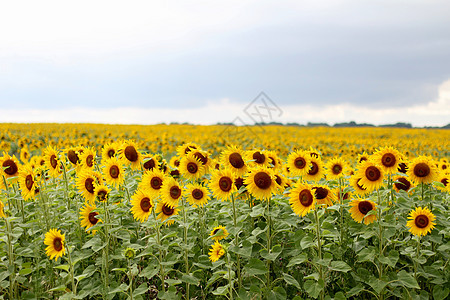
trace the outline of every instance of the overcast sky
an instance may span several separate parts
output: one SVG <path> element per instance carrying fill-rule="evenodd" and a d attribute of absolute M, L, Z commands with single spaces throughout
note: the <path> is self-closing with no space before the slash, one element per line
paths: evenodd
<path fill-rule="evenodd" d="M 71 1 L 9 1 L 0 3 L 0 122 L 81 122 L 132 123 L 189 122 L 203 124 L 230 122 L 239 117 L 247 123 L 251 122 L 244 110 L 262 90 L 281 111 L 270 120 L 284 122 L 326 122 L 330 124 L 347 121 L 376 123 L 409 122 L 416 126 L 450 124 L 450 1 L 393 1 L 260 1 L 219 1 Z"/>

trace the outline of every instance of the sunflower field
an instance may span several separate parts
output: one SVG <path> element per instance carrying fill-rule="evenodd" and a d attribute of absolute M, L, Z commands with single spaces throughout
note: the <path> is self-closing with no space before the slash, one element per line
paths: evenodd
<path fill-rule="evenodd" d="M 450 195 L 450 131 L 434 129 L 343 128 L 272 126 L 254 127 L 175 125 L 25 124 L 0 124 L 0 299 L 437 299 L 448 299 L 450 290 L 450 215 L 448 210 Z"/>

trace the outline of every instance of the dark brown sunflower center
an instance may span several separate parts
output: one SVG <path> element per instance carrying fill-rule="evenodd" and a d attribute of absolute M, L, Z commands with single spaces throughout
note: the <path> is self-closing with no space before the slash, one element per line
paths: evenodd
<path fill-rule="evenodd" d="M 409 191 L 408 190 L 410 189 L 411 185 L 411 184 L 406 178 L 402 177 L 397 179 L 398 182 L 394 183 L 395 187 L 399 190 Z"/>
<path fill-rule="evenodd" d="M 180 174 L 179 170 L 172 170 L 170 173 L 171 176 L 175 178 L 177 178 L 181 175 Z"/>
<path fill-rule="evenodd" d="M 243 167 L 245 165 L 241 155 L 240 154 L 235 152 L 230 155 L 229 156 L 229 161 L 231 165 L 235 168 L 239 169 Z"/>
<path fill-rule="evenodd" d="M 231 190 L 233 181 L 232 183 L 232 181 L 231 178 L 227 177 L 221 177 L 219 180 L 219 187 L 222 191 L 227 192 Z"/>
<path fill-rule="evenodd" d="M 76 164 L 78 163 L 79 159 L 78 155 L 77 154 L 74 150 L 69 150 L 67 154 L 67 156 L 70 162 L 75 165 Z"/>
<path fill-rule="evenodd" d="M 180 162 L 177 158 L 174 162 L 174 166 L 177 167 L 179 167 L 180 163 Z"/>
<path fill-rule="evenodd" d="M 115 150 L 113 149 L 109 149 L 107 153 L 108 157 L 111 158 L 115 155 Z"/>
<path fill-rule="evenodd" d="M 254 177 L 254 182 L 258 188 L 263 189 L 267 189 L 271 186 L 272 182 L 270 175 L 264 172 L 258 172 Z"/>
<path fill-rule="evenodd" d="M 198 168 L 197 164 L 193 162 L 189 162 L 186 167 L 188 172 L 192 174 L 193 174 L 197 173 L 198 169 Z"/>
<path fill-rule="evenodd" d="M 366 169 L 365 174 L 366 178 L 371 181 L 375 181 L 379 180 L 381 176 L 381 172 L 380 171 L 377 167 L 373 166 L 370 166 Z"/>
<path fill-rule="evenodd" d="M 171 198 L 176 199 L 178 199 L 181 195 L 181 189 L 177 186 L 172 186 L 170 189 L 170 194 Z"/>
<path fill-rule="evenodd" d="M 184 152 L 186 153 L 184 154 L 187 154 L 193 150 L 191 149 L 196 149 L 196 147 L 194 146 L 189 146 L 187 147 L 186 147 Z"/>
<path fill-rule="evenodd" d="M 100 201 L 106 201 L 107 193 L 105 190 L 100 190 L 99 192 L 98 190 L 97 196 Z"/>
<path fill-rule="evenodd" d="M 264 163 L 266 159 L 265 155 L 258 151 L 258 152 L 253 153 L 253 156 L 252 156 L 256 163 L 261 164 L 263 164 Z"/>
<path fill-rule="evenodd" d="M 53 240 L 53 246 L 56 251 L 61 251 L 63 246 L 61 238 L 58 237 Z"/>
<path fill-rule="evenodd" d="M 141 206 L 142 211 L 147 212 L 149 211 L 152 206 L 149 198 L 145 197 L 146 198 L 141 199 L 140 204 L 140 208 Z"/>
<path fill-rule="evenodd" d="M 31 175 L 27 175 L 25 181 L 26 188 L 29 190 L 31 190 L 33 186 L 34 182 L 33 177 Z"/>
<path fill-rule="evenodd" d="M 341 173 L 342 171 L 342 166 L 338 164 L 334 164 L 336 165 L 333 165 L 332 170 L 333 174 L 337 175 Z"/>
<path fill-rule="evenodd" d="M 396 158 L 394 154 L 390 153 L 385 153 L 382 157 L 381 161 L 383 165 L 383 166 L 387 167 L 391 167 L 395 165 L 396 163 Z"/>
<path fill-rule="evenodd" d="M 52 156 L 51 154 L 50 161 L 51 166 L 54 170 L 57 166 L 57 162 L 56 155 L 53 154 Z"/>
<path fill-rule="evenodd" d="M 356 183 L 357 187 L 361 190 L 366 190 L 366 188 L 362 186 L 359 182 L 360 182 L 361 178 L 357 180 Z"/>
<path fill-rule="evenodd" d="M 239 190 L 243 185 L 244 187 L 244 179 L 239 177 L 235 179 L 234 183 L 236 187 Z"/>
<path fill-rule="evenodd" d="M 407 171 L 407 165 L 404 163 L 399 163 L 398 167 L 398 171 L 402 173 L 406 173 Z"/>
<path fill-rule="evenodd" d="M 319 156 L 317 153 L 313 152 L 311 152 L 310 155 L 311 157 L 318 158 Z"/>
<path fill-rule="evenodd" d="M 313 202 L 313 197 L 310 191 L 308 190 L 302 190 L 299 194 L 299 200 L 303 207 L 309 207 Z"/>
<path fill-rule="evenodd" d="M 294 163 L 295 167 L 299 169 L 303 169 L 306 165 L 306 161 L 305 158 L 301 157 L 297 157 L 296 159 L 295 157 Z"/>
<path fill-rule="evenodd" d="M 315 175 L 319 172 L 319 168 L 317 164 L 315 162 L 311 162 L 311 166 L 308 172 L 309 175 Z"/>
<path fill-rule="evenodd" d="M 119 177 L 120 171 L 118 166 L 114 165 L 112 167 L 111 165 L 109 172 L 111 177 L 115 179 Z"/>
<path fill-rule="evenodd" d="M 98 222 L 98 219 L 95 217 L 99 214 L 96 212 L 90 212 L 88 216 L 89 222 L 94 225 Z"/>
<path fill-rule="evenodd" d="M 203 198 L 203 194 L 204 195 L 202 190 L 198 189 L 194 189 L 192 192 L 192 197 L 197 200 L 199 200 Z"/>
<path fill-rule="evenodd" d="M 440 182 L 445 186 L 447 186 L 449 182 L 450 181 L 446 178 L 443 178 Z"/>
<path fill-rule="evenodd" d="M 368 160 L 368 158 L 364 156 L 363 156 L 359 159 L 359 163 L 363 162 Z"/>
<path fill-rule="evenodd" d="M 370 211 L 374 208 L 373 207 L 372 204 L 368 201 L 361 201 L 360 203 L 359 201 L 358 208 L 359 212 L 365 215 Z"/>
<path fill-rule="evenodd" d="M 425 177 L 429 175 L 431 171 L 429 165 L 425 163 L 418 163 L 418 164 L 414 166 L 414 175 L 418 177 Z"/>
<path fill-rule="evenodd" d="M 88 157 L 86 159 L 86 163 L 88 167 L 92 167 L 93 165 L 94 160 L 93 155 L 88 155 Z"/>
<path fill-rule="evenodd" d="M 161 178 L 157 177 L 153 177 L 150 181 L 150 184 L 152 188 L 157 190 L 161 188 L 162 184 L 163 183 Z"/>
<path fill-rule="evenodd" d="M 197 152 L 194 154 L 194 158 L 195 157 L 199 160 L 201 161 L 202 165 L 203 165 L 207 164 L 208 160 L 208 158 L 199 152 Z"/>
<path fill-rule="evenodd" d="M 447 165 L 443 164 L 441 167 L 442 170 L 446 170 L 447 169 Z"/>
<path fill-rule="evenodd" d="M 174 209 L 164 204 L 162 207 L 162 209 L 161 209 L 164 215 L 169 216 L 173 215 L 174 211 Z"/>
<path fill-rule="evenodd" d="M 215 228 L 217 229 L 214 229 L 212 233 L 213 233 L 213 235 L 217 234 L 218 231 L 219 233 L 220 228 Z"/>
<path fill-rule="evenodd" d="M 316 199 L 321 200 L 326 198 L 328 194 L 328 190 L 322 187 L 313 187 L 313 188 L 315 192 Z"/>
<path fill-rule="evenodd" d="M 125 156 L 129 161 L 134 162 L 138 160 L 138 154 L 135 148 L 135 147 L 130 145 L 126 147 L 124 152 Z"/>
<path fill-rule="evenodd" d="M 283 184 L 282 183 L 282 180 L 280 176 L 276 175 L 275 176 L 275 182 L 279 185 Z"/>
<path fill-rule="evenodd" d="M 85 187 L 88 192 L 92 194 L 94 193 L 94 187 L 93 185 L 94 179 L 90 178 L 87 178 L 85 181 Z"/>
<path fill-rule="evenodd" d="M 143 166 L 146 170 L 150 170 L 154 168 L 155 168 L 156 165 L 154 159 L 151 159 L 147 161 L 143 164 Z"/>
<path fill-rule="evenodd" d="M 429 222 L 429 220 L 427 216 L 423 215 L 420 215 L 415 218 L 415 225 L 419 228 L 424 228 L 428 226 Z"/>

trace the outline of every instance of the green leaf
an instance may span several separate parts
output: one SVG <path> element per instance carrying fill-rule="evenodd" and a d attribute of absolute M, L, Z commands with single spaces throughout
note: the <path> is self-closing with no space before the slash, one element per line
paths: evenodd
<path fill-rule="evenodd" d="M 300 245 L 302 249 L 304 249 L 314 246 L 314 242 L 312 238 L 313 237 L 307 236 L 306 236 L 301 240 Z"/>
<path fill-rule="evenodd" d="M 119 271 L 120 272 L 121 271 L 126 273 L 128 269 L 126 268 L 114 268 L 110 271 Z"/>
<path fill-rule="evenodd" d="M 334 296 L 334 300 L 343 300 L 347 299 L 344 293 L 342 292 L 337 292 Z"/>
<path fill-rule="evenodd" d="M 399 252 L 395 250 L 391 250 L 388 257 L 382 256 L 378 257 L 378 259 L 382 264 L 386 264 L 393 268 L 394 268 L 399 258 Z"/>
<path fill-rule="evenodd" d="M 177 279 L 167 279 L 164 281 L 170 285 L 177 285 L 182 283 L 182 281 Z"/>
<path fill-rule="evenodd" d="M 70 267 L 69 265 L 60 265 L 53 267 L 56 269 L 60 269 L 64 270 L 68 272 Z"/>
<path fill-rule="evenodd" d="M 351 270 L 351 268 L 348 264 L 343 261 L 332 261 L 331 264 L 330 269 L 336 271 L 343 272 L 347 272 Z"/>
<path fill-rule="evenodd" d="M 399 272 L 397 276 L 400 283 L 402 283 L 405 287 L 410 288 L 420 289 L 420 288 L 415 278 L 410 274 L 404 270 L 403 270 Z"/>
<path fill-rule="evenodd" d="M 307 293 L 313 298 L 317 298 L 320 293 L 323 289 L 324 288 L 324 284 L 323 280 L 315 281 L 311 280 L 307 280 L 304 284 L 304 288 Z"/>
<path fill-rule="evenodd" d="M 384 281 L 379 279 L 372 276 L 368 283 L 374 290 L 377 294 L 381 294 L 379 293 L 384 289 L 387 284 L 388 283 Z"/>
<path fill-rule="evenodd" d="M 140 286 L 133 291 L 133 296 L 135 297 L 142 294 L 146 293 L 148 291 L 148 287 L 147 283 L 142 283 Z"/>
<path fill-rule="evenodd" d="M 283 287 L 278 286 L 274 288 L 273 289 L 273 290 L 269 292 L 268 300 L 283 300 L 287 299 L 287 294 Z"/>
<path fill-rule="evenodd" d="M 60 286 L 53 288 L 49 290 L 51 292 L 56 291 L 61 292 L 66 290 L 66 286 L 64 285 L 60 285 Z"/>
<path fill-rule="evenodd" d="M 143 269 L 139 275 L 140 277 L 144 277 L 148 279 L 150 279 L 154 277 L 158 272 L 159 270 L 156 266 L 150 265 Z"/>
<path fill-rule="evenodd" d="M 267 273 L 267 271 L 265 263 L 256 258 L 252 258 L 249 262 L 244 268 L 245 270 L 250 276 L 255 275 L 259 275 Z"/>
<path fill-rule="evenodd" d="M 262 249 L 260 252 L 261 256 L 262 257 L 267 260 L 274 261 L 282 251 L 282 249 L 280 245 L 275 245 L 271 250 L 271 251 L 269 254 L 266 249 Z"/>
<path fill-rule="evenodd" d="M 449 294 L 449 288 L 445 287 L 445 288 L 439 285 L 435 285 L 433 288 L 433 298 L 437 300 L 440 299 L 446 299 Z"/>
<path fill-rule="evenodd" d="M 181 278 L 182 281 L 193 285 L 198 285 L 200 281 L 199 279 L 191 275 L 183 274 Z"/>
<path fill-rule="evenodd" d="M 361 284 L 359 284 L 357 285 L 347 292 L 347 295 L 350 296 L 354 296 L 360 293 L 364 288 Z"/>
<path fill-rule="evenodd" d="M 368 261 L 373 262 L 375 257 L 375 248 L 371 247 L 372 248 L 366 248 L 360 251 L 357 255 L 360 262 Z"/>
<path fill-rule="evenodd" d="M 300 285 L 296 279 L 290 275 L 286 273 L 283 273 L 283 277 L 286 283 L 291 284 L 289 285 L 294 285 L 296 288 L 300 290 L 301 289 Z"/>
<path fill-rule="evenodd" d="M 287 266 L 287 268 L 289 268 L 296 265 L 300 264 L 306 261 L 307 259 L 307 255 L 304 253 L 301 254 L 292 258 L 289 262 Z"/>
<path fill-rule="evenodd" d="M 121 285 L 110 291 L 109 292 L 108 294 L 113 294 L 127 291 L 128 287 L 128 285 L 124 283 L 121 284 Z"/>
<path fill-rule="evenodd" d="M 250 216 L 254 218 L 255 217 L 262 216 L 264 214 L 264 210 L 265 210 L 263 206 L 259 205 L 252 207 L 252 213 L 251 211 Z"/>
<path fill-rule="evenodd" d="M 32 273 L 33 270 L 29 268 L 24 268 L 26 269 L 22 269 L 19 271 L 19 275 L 27 275 L 31 273 Z"/>
<path fill-rule="evenodd" d="M 228 292 L 228 286 L 221 286 L 216 289 L 216 290 L 212 292 L 215 295 L 226 295 Z"/>

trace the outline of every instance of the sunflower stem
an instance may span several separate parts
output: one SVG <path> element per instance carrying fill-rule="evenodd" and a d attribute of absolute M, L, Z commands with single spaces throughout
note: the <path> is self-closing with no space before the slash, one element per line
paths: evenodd
<path fill-rule="evenodd" d="M 131 265 L 131 260 L 129 259 L 127 259 L 128 263 L 128 268 L 130 285 L 129 284 L 130 294 L 130 299 L 133 300 L 133 277 Z"/>
<path fill-rule="evenodd" d="M 344 237 L 344 217 L 343 200 L 342 181 L 342 177 L 339 177 L 338 181 L 339 185 L 339 196 L 340 210 L 340 214 L 341 218 L 340 219 L 341 224 L 340 225 L 340 240 L 341 246 L 343 245 Z"/>
<path fill-rule="evenodd" d="M 162 288 L 162 291 L 165 292 L 165 280 L 164 267 L 162 264 L 163 257 L 163 253 L 161 241 L 160 236 L 160 224 L 156 218 L 155 210 L 153 208 L 152 213 L 153 214 L 155 221 L 155 226 L 157 234 L 157 241 L 159 248 L 159 256 L 160 276 Z"/>
<path fill-rule="evenodd" d="M 185 197 L 182 197 L 183 201 L 183 217 L 184 237 L 184 241 L 185 247 L 184 252 L 186 275 L 189 275 L 189 268 L 188 249 L 188 244 L 187 237 L 188 233 L 187 220 L 187 212 L 186 201 Z M 189 299 L 189 287 L 190 287 L 189 283 L 186 283 L 186 299 Z"/>
<path fill-rule="evenodd" d="M 381 199 L 379 191 L 379 189 L 377 189 L 377 195 L 378 209 L 377 207 L 378 213 L 378 217 L 379 237 L 379 257 L 381 258 L 383 255 L 383 228 L 381 222 L 382 211 L 381 206 Z M 379 279 L 382 280 L 383 272 L 383 266 L 381 262 L 380 261 L 379 270 Z M 383 295 L 382 291 L 380 291 L 379 300 L 383 300 Z"/>
<path fill-rule="evenodd" d="M 14 257 L 12 239 L 12 228 L 10 223 L 8 219 L 8 217 L 5 217 L 6 228 L 7 244 L 7 253 L 9 261 L 8 269 L 14 269 Z M 15 269 L 9 276 L 9 282 L 10 280 L 9 287 L 9 294 L 10 298 L 8 299 L 14 299 L 14 293 L 15 283 L 14 285 Z"/>
<path fill-rule="evenodd" d="M 267 236 L 267 252 L 270 253 L 271 247 L 271 225 L 270 206 L 270 200 L 271 199 L 267 200 L 267 232 L 266 230 Z M 267 260 L 267 289 L 271 290 L 271 283 L 270 276 L 271 268 L 271 264 L 270 260 Z"/>
<path fill-rule="evenodd" d="M 320 222 L 319 217 L 317 211 L 317 205 L 314 210 L 314 214 L 316 223 L 316 232 L 317 242 L 318 254 L 319 260 L 322 260 L 321 238 L 320 229 Z M 324 283 L 325 281 L 324 279 L 322 265 L 319 265 L 319 274 L 320 278 Z M 321 299 L 323 300 L 324 298 L 324 289 L 322 289 L 320 295 Z"/>
<path fill-rule="evenodd" d="M 234 194 L 231 194 L 232 205 L 233 209 L 233 217 L 235 236 L 235 240 L 234 240 L 236 248 L 239 248 L 239 232 L 236 232 L 237 228 L 237 215 L 236 210 L 235 199 Z M 241 289 L 242 282 L 240 268 L 240 255 L 238 254 L 236 254 L 237 266 L 238 284 L 238 288 Z"/>
<path fill-rule="evenodd" d="M 72 291 L 75 296 L 76 294 L 76 287 L 74 279 L 74 266 L 72 262 L 69 246 L 67 245 L 66 244 L 66 248 L 68 255 L 68 260 L 69 264 L 72 287 Z"/>
<path fill-rule="evenodd" d="M 109 273 L 108 269 L 109 257 L 109 232 L 108 228 L 109 224 L 109 218 L 107 206 L 107 201 L 103 201 L 103 205 L 105 216 L 105 222 L 104 227 L 105 235 L 106 245 L 103 249 L 103 254 L 104 282 L 104 291 L 106 294 L 107 288 L 108 290 L 108 281 Z"/>
<path fill-rule="evenodd" d="M 229 299 L 232 300 L 233 300 L 233 285 L 231 275 L 231 271 L 232 265 L 229 260 L 229 256 L 228 251 L 225 256 L 226 260 L 226 263 L 228 267 L 228 272 L 229 290 Z"/>
<path fill-rule="evenodd" d="M 420 253 L 421 241 L 421 236 L 419 235 L 417 239 L 417 243 L 416 258 L 414 262 L 414 275 L 417 281 L 418 278 L 417 275 L 418 266 Z"/>
<path fill-rule="evenodd" d="M 70 199 L 68 195 L 69 188 L 68 184 L 68 180 L 66 170 L 65 164 L 63 163 L 61 163 L 63 171 L 64 180 L 65 186 L 65 194 L 67 205 L 67 210 L 71 209 L 70 208 Z"/>

